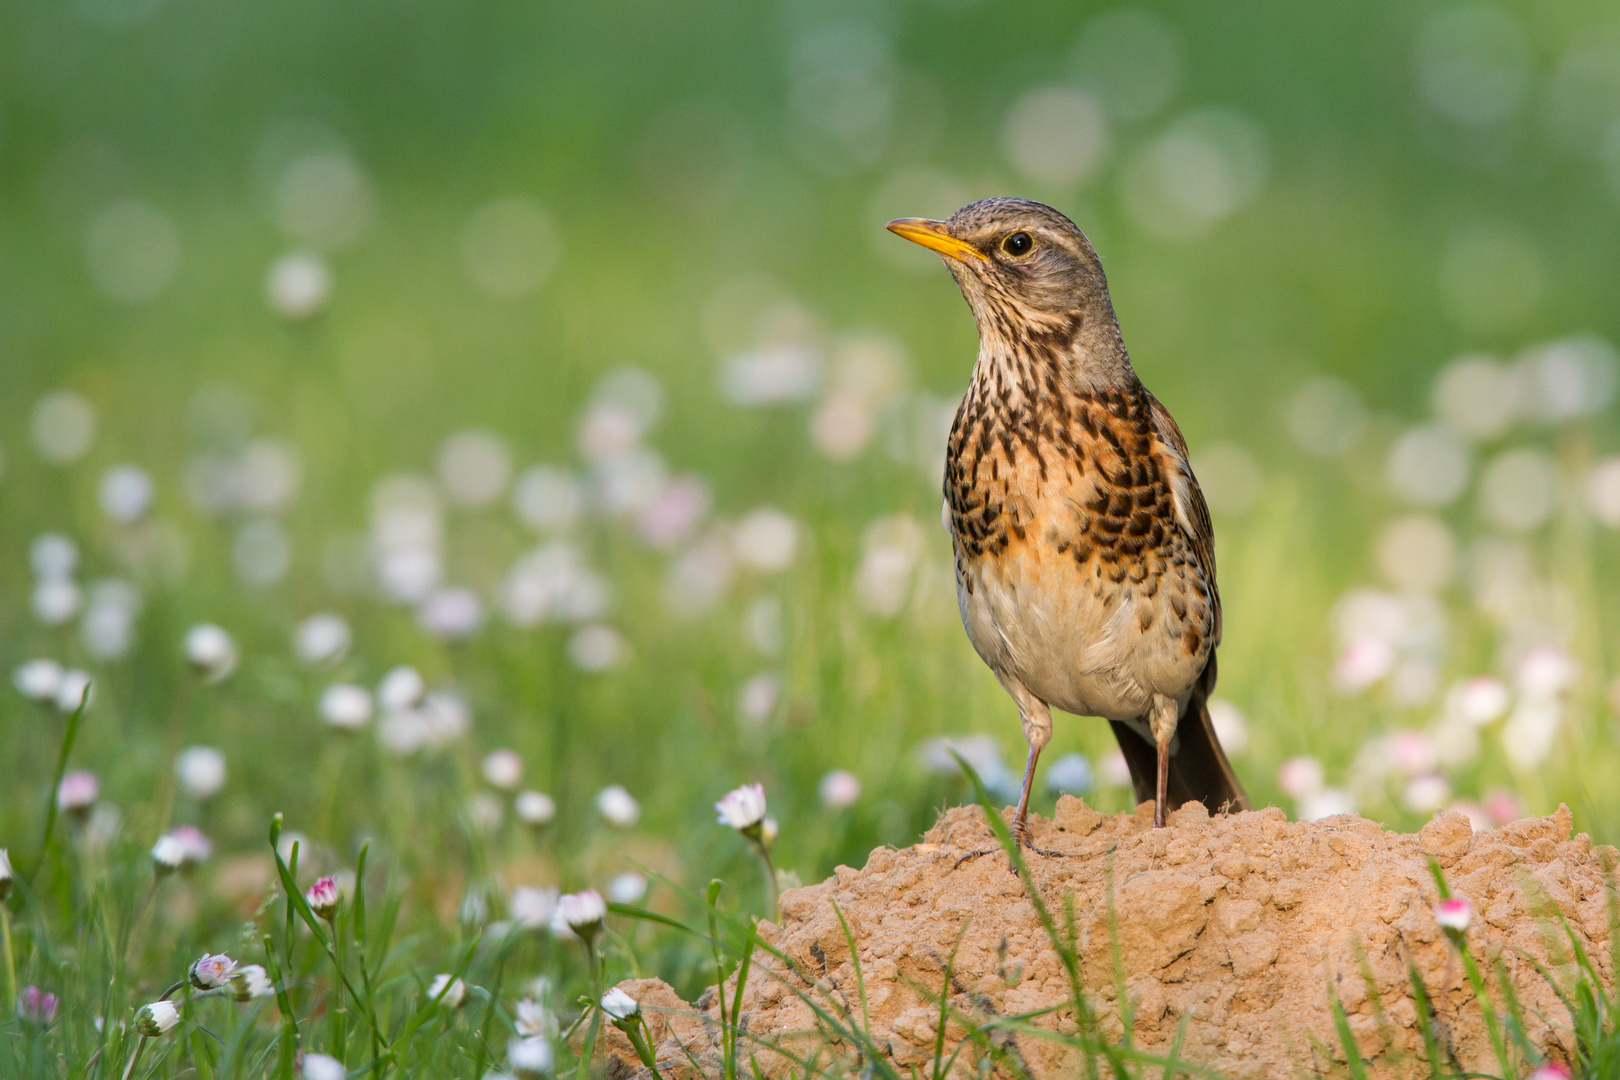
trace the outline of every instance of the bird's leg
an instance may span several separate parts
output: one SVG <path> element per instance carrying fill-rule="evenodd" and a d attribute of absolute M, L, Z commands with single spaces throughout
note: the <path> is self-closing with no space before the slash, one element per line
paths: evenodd
<path fill-rule="evenodd" d="M 1035 847 L 1032 834 L 1027 821 L 1027 813 L 1037 761 L 1041 752 L 1051 737 L 1051 719 L 1049 707 L 1035 696 L 1018 681 L 997 671 L 1003 685 L 1019 706 L 1023 728 L 1029 748 L 1021 794 L 1011 832 L 1021 848 L 1042 856 L 1061 857 L 1069 853 Z M 957 866 L 971 859 L 996 853 L 1001 848 L 989 848 L 967 852 L 958 859 Z"/>
<path fill-rule="evenodd" d="M 1022 847 L 1033 848 L 1033 839 L 1027 820 L 1027 811 L 1037 763 L 1040 754 L 1050 739 L 1052 731 L 1049 706 L 1028 694 L 1025 699 L 1019 701 L 1023 728 L 1029 748 L 1019 804 L 1012 832 Z"/>
<path fill-rule="evenodd" d="M 1171 748 L 1179 718 L 1179 707 L 1175 699 L 1156 693 L 1153 697 L 1150 718 L 1150 726 L 1157 749 L 1157 767 L 1154 824 L 1155 828 L 1163 827 L 1167 824 L 1168 806 L 1168 777 Z"/>
<path fill-rule="evenodd" d="M 1027 821 L 1027 810 L 1037 761 L 1042 747 L 1031 741 L 1026 764 L 1021 795 L 1012 831 L 1017 842 L 1024 847 L 1033 847 L 1032 837 Z"/>
<path fill-rule="evenodd" d="M 1158 741 L 1157 746 L 1157 772 L 1154 823 L 1155 828 L 1163 827 L 1167 824 L 1168 780 L 1170 749 L 1168 741 Z"/>

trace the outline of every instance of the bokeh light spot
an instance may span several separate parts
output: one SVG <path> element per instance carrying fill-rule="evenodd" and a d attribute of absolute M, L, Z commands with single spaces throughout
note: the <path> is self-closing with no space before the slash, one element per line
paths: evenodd
<path fill-rule="evenodd" d="M 561 246 L 557 228 L 549 212 L 534 200 L 520 196 L 505 196 L 485 204 L 470 217 L 461 236 L 462 266 L 469 280 L 482 292 L 497 299 L 513 299 L 528 295 L 540 288 L 554 270 L 560 256 Z"/>
<path fill-rule="evenodd" d="M 86 252 L 92 281 L 103 294 L 119 303 L 138 304 L 152 300 L 169 286 L 179 266 L 180 250 L 178 234 L 170 217 L 158 207 L 142 199 L 127 199 L 109 205 L 94 218 L 86 235 Z"/>

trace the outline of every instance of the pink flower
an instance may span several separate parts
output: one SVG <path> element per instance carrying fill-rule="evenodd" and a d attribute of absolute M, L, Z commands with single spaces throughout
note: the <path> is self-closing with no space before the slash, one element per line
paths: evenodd
<path fill-rule="evenodd" d="M 1430 772 L 1436 766 L 1437 752 L 1432 740 L 1422 732 L 1403 730 L 1392 733 L 1385 742 L 1385 750 L 1389 764 L 1397 771 L 1408 774 L 1421 774 Z"/>
<path fill-rule="evenodd" d="M 1334 684 L 1345 693 L 1359 693 L 1365 691 L 1387 675 L 1396 661 L 1395 649 L 1387 640 L 1375 635 L 1363 635 L 1348 644 L 1338 658 L 1334 673 Z"/>
<path fill-rule="evenodd" d="M 1308 756 L 1298 756 L 1285 761 L 1278 771 L 1277 782 L 1280 789 L 1287 795 L 1297 800 L 1305 797 L 1321 789 L 1325 779 L 1323 767 L 1315 758 Z"/>
<path fill-rule="evenodd" d="M 224 954 L 211 955 L 206 954 L 193 964 L 189 972 L 189 979 L 193 986 L 201 990 L 217 989 L 226 985 L 235 969 L 236 963 Z"/>
<path fill-rule="evenodd" d="M 329 921 L 335 916 L 339 901 L 339 891 L 335 879 L 329 875 L 318 879 L 307 891 L 305 895 L 306 901 L 317 916 Z"/>
<path fill-rule="evenodd" d="M 99 796 L 99 784 L 95 773 L 84 770 L 75 770 L 64 775 L 57 791 L 57 804 L 60 811 L 70 813 L 82 813 L 88 810 L 96 801 Z"/>
<path fill-rule="evenodd" d="M 741 786 L 726 794 L 715 806 L 719 815 L 718 822 L 745 833 L 759 826 L 766 813 L 766 795 L 762 784 L 756 783 Z"/>
<path fill-rule="evenodd" d="M 16 1005 L 18 1015 L 25 1019 L 48 1025 L 54 1020 L 59 1004 L 58 997 L 35 986 L 27 986 L 19 993 Z"/>
<path fill-rule="evenodd" d="M 1434 913 L 1437 922 L 1453 940 L 1460 940 L 1467 930 L 1471 922 L 1472 910 L 1471 904 L 1466 898 L 1453 897 L 1436 902 L 1434 906 Z"/>
<path fill-rule="evenodd" d="M 1513 822 L 1519 818 L 1521 811 L 1517 797 L 1510 792 L 1499 790 L 1486 794 L 1484 805 L 1485 813 L 1492 823 L 1498 827 Z"/>
<path fill-rule="evenodd" d="M 636 513 L 636 524 L 643 541 L 650 546 L 659 549 L 668 549 L 690 537 L 707 513 L 710 505 L 710 496 L 706 485 L 697 477 L 681 476 L 670 480 L 646 503 Z"/>
<path fill-rule="evenodd" d="M 1573 1073 L 1566 1064 L 1558 1061 L 1546 1061 L 1529 1074 L 1526 1080 L 1572 1080 Z"/>
<path fill-rule="evenodd" d="M 193 825 L 186 824 L 175 827 L 168 835 L 179 842 L 183 865 L 193 865 L 208 859 L 212 853 L 212 843 L 202 831 Z"/>

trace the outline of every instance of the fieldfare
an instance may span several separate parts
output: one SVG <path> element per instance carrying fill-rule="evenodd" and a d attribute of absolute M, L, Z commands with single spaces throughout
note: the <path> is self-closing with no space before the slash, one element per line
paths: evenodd
<path fill-rule="evenodd" d="M 1196 799 L 1213 812 L 1249 809 L 1249 802 L 1218 741 L 1206 704 L 1215 684 L 1221 617 L 1209 514 L 1176 422 L 1138 378 L 1127 356 L 1099 259 L 1085 236 L 1064 214 L 1037 202 L 1000 197 L 969 204 L 944 221 L 900 218 L 887 228 L 940 253 L 974 314 L 980 339 L 977 361 L 950 434 L 944 482 L 961 616 L 970 641 L 1018 706 L 1029 750 L 1014 831 L 1028 845 L 1027 809 L 1038 756 L 1052 734 L 1050 708 L 1108 719 L 1130 770 L 1138 801 L 1155 800 L 1155 825 L 1162 826 L 1170 809 Z"/>

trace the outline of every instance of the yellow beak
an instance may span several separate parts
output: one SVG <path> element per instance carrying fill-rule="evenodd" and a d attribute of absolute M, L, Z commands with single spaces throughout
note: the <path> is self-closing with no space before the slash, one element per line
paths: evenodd
<path fill-rule="evenodd" d="M 988 257 L 972 245 L 951 235 L 947 230 L 946 222 L 922 218 L 900 218 L 887 223 L 888 230 L 906 239 L 934 250 L 944 255 L 964 261 L 970 258 L 988 262 Z"/>

